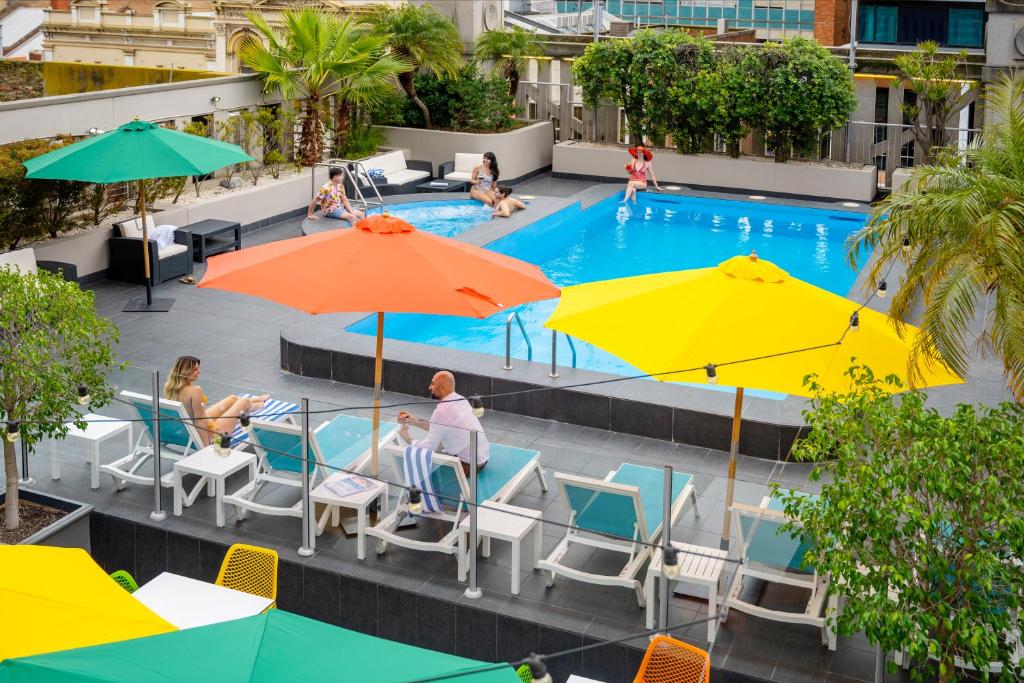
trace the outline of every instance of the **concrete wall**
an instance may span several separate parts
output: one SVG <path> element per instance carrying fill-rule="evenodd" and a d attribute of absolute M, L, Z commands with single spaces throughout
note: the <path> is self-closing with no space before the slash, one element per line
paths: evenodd
<path fill-rule="evenodd" d="M 40 98 L 15 102 L 0 103 L 0 144 L 32 138 L 52 137 L 61 134 L 86 135 L 91 127 L 109 130 L 136 117 L 144 120 L 159 121 L 246 108 L 258 104 L 280 101 L 279 97 L 262 95 L 260 82 L 255 75 L 243 75 L 184 82 L 126 88 L 115 90 Z M 215 97 L 221 98 L 217 103 L 212 102 Z"/>
<path fill-rule="evenodd" d="M 891 191 L 896 192 L 903 188 L 903 187 L 909 179 L 911 174 L 911 169 L 902 167 L 899 167 L 893 172 L 891 184 Z"/>
<path fill-rule="evenodd" d="M 769 160 L 733 159 L 725 156 L 703 155 L 684 155 L 661 149 L 654 159 L 655 173 L 660 183 L 676 183 L 748 191 L 803 195 L 834 199 L 845 199 L 870 202 L 876 191 L 876 171 L 874 165 L 855 168 L 831 167 L 821 164 L 798 162 L 776 164 Z M 623 147 L 584 145 L 564 141 L 554 147 L 552 171 L 558 174 L 625 179 L 624 166 L 628 157 Z"/>
<path fill-rule="evenodd" d="M 153 207 L 155 224 L 170 224 L 181 226 L 210 218 L 238 221 L 243 226 L 257 226 L 266 219 L 303 208 L 308 204 L 314 184 L 307 169 L 302 173 L 272 185 L 251 186 L 187 205 L 176 205 L 157 201 Z M 75 263 L 80 278 L 107 270 L 109 260 L 108 241 L 112 233 L 112 224 L 106 223 L 90 231 L 62 238 L 34 246 L 38 259 Z M 327 181 L 327 168 L 321 167 L 316 170 L 316 186 Z"/>
<path fill-rule="evenodd" d="M 389 147 L 409 149 L 412 159 L 433 161 L 435 174 L 439 164 L 454 160 L 455 153 L 482 153 L 490 151 L 497 156 L 502 179 L 516 179 L 552 165 L 553 125 L 549 122 L 540 122 L 513 131 L 490 134 L 468 133 L 386 126 L 379 127 L 387 134 Z"/>

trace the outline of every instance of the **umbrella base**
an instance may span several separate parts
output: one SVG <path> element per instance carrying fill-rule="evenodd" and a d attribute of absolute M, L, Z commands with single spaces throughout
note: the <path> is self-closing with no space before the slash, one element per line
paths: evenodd
<path fill-rule="evenodd" d="M 155 298 L 148 304 L 145 296 L 131 298 L 122 310 L 125 312 L 168 312 L 174 304 L 174 298 Z"/>

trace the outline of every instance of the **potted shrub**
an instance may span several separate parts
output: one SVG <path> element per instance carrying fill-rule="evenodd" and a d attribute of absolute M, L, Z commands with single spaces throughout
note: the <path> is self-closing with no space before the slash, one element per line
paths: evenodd
<path fill-rule="evenodd" d="M 21 508 L 43 504 L 60 513 L 68 513 L 69 501 L 27 492 L 24 500 L 19 499 L 17 456 L 21 440 L 28 448 L 45 438 L 63 438 L 73 424 L 84 429 L 80 405 L 102 406 L 113 397 L 105 376 L 114 364 L 113 348 L 118 338 L 116 326 L 96 312 L 92 292 L 83 291 L 75 284 L 51 273 L 24 274 L 10 268 L 0 268 L 0 414 L 4 423 L 4 461 L 6 485 L 3 500 L 2 542 L 15 543 L 40 539 L 40 523 L 51 519 L 34 509 L 23 526 Z"/>

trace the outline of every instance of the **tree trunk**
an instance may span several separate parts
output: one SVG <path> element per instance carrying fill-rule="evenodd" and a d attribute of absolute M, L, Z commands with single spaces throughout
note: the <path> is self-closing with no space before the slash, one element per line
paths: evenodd
<path fill-rule="evenodd" d="M 513 65 L 509 65 L 506 69 L 506 77 L 510 85 L 510 96 L 514 103 L 516 97 L 520 80 L 520 75 L 517 68 Z"/>
<path fill-rule="evenodd" d="M 335 152 L 339 157 L 344 158 L 351 132 L 351 104 L 345 102 L 341 102 L 336 109 L 335 122 L 335 135 L 334 146 Z"/>
<path fill-rule="evenodd" d="M 730 157 L 735 158 L 740 158 L 740 141 L 738 140 L 736 141 L 728 142 L 726 146 L 727 152 Z"/>
<path fill-rule="evenodd" d="M 4 525 L 6 529 L 17 529 L 20 523 L 18 504 L 18 480 L 19 476 L 17 464 L 15 444 L 4 439 L 4 460 L 6 484 L 5 489 L 5 506 Z"/>
<path fill-rule="evenodd" d="M 431 130 L 432 124 L 430 114 L 426 105 L 417 95 L 414 82 L 414 76 L 412 72 L 406 72 L 398 75 L 400 84 L 409 98 L 422 113 L 424 120 L 424 127 Z"/>
<path fill-rule="evenodd" d="M 302 123 L 302 128 L 300 138 L 300 158 L 303 166 L 311 167 L 322 160 L 322 148 L 320 142 L 320 96 L 311 94 L 306 103 L 306 111 Z"/>
<path fill-rule="evenodd" d="M 788 138 L 780 137 L 775 148 L 775 152 L 774 159 L 775 163 L 787 163 L 792 157 L 792 143 Z"/>

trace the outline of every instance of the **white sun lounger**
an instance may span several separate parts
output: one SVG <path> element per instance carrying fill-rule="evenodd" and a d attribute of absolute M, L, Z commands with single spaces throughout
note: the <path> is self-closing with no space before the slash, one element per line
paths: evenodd
<path fill-rule="evenodd" d="M 724 600 L 721 621 L 725 622 L 730 608 L 769 620 L 816 626 L 821 630 L 822 643 L 832 650 L 836 650 L 836 635 L 828 629 L 824 612 L 829 584 L 828 576 L 819 575 L 816 570 L 802 567 L 803 560 L 811 545 L 803 538 L 790 532 L 781 531 L 782 526 L 793 520 L 784 513 L 783 497 L 790 492 L 782 488 L 775 495 L 764 497 L 759 507 L 734 502 L 730 509 L 738 517 L 739 546 L 742 562 L 737 564 L 735 576 Z M 780 611 L 748 602 L 741 598 L 744 581 L 749 578 L 792 586 L 809 592 L 803 612 Z"/>
<path fill-rule="evenodd" d="M 543 571 L 548 585 L 553 585 L 557 575 L 593 584 L 634 588 L 640 607 L 646 604 L 642 583 L 636 578 L 642 567 L 652 554 L 651 543 L 657 543 L 662 533 L 664 489 L 664 473 L 663 469 L 625 463 L 603 480 L 562 473 L 554 475 L 570 508 L 570 527 L 560 543 L 538 566 Z M 581 545 L 624 553 L 628 556 L 624 568 L 616 575 L 596 574 L 568 566 L 563 560 L 573 544 Z M 671 520 L 673 525 L 682 512 L 687 499 L 692 501 L 695 516 L 699 516 L 692 474 L 673 473 Z"/>
<path fill-rule="evenodd" d="M 422 518 L 436 519 L 451 526 L 447 533 L 438 541 L 426 541 L 411 538 L 398 534 L 398 527 L 408 514 L 407 496 L 403 494 L 401 501 L 392 512 L 376 525 L 366 530 L 367 535 L 377 538 L 376 548 L 379 555 L 385 552 L 389 544 L 415 550 L 458 555 L 459 524 L 467 511 L 466 502 L 470 500 L 469 485 L 458 457 L 435 452 L 432 456 L 432 472 L 430 476 L 433 489 L 443 507 L 440 511 L 418 515 Z M 548 490 L 540 462 L 540 453 L 537 451 L 491 443 L 487 465 L 478 474 L 478 500 L 506 503 L 521 490 L 532 473 L 536 475 L 543 491 Z M 404 466 L 405 444 L 389 443 L 384 450 L 392 460 L 395 475 L 406 487 L 418 484 L 406 479 Z"/>
<path fill-rule="evenodd" d="M 266 483 L 276 484 L 301 490 L 301 426 L 286 422 L 275 422 L 253 419 L 250 425 L 250 441 L 258 457 L 256 477 L 230 495 L 225 496 L 224 501 L 238 508 L 238 520 L 244 519 L 248 511 L 270 515 L 302 517 L 302 499 L 291 505 L 275 505 L 259 500 L 258 495 Z M 311 490 L 339 468 L 352 472 L 363 472 L 369 464 L 372 454 L 372 421 L 367 418 L 345 415 L 339 415 L 320 425 L 310 432 L 309 446 L 314 462 L 310 467 L 310 486 Z M 398 424 L 382 422 L 379 429 L 379 442 L 383 444 L 397 433 Z"/>

